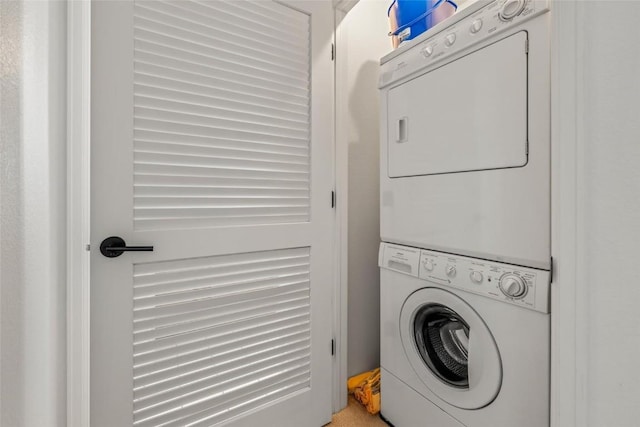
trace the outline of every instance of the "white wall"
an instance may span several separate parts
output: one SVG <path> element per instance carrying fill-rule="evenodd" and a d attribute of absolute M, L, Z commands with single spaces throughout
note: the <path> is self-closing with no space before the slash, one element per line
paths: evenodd
<path fill-rule="evenodd" d="M 0 288 L 0 426 L 65 426 L 65 375 L 65 220 L 65 139 L 66 85 L 65 64 L 66 26 L 64 2 L 34 2 L 0 1 Z"/>
<path fill-rule="evenodd" d="M 640 2 L 593 1 L 584 3 L 578 23 L 581 29 L 582 55 L 579 66 L 583 74 L 579 108 L 584 112 L 579 120 L 583 137 L 578 139 L 581 149 L 578 204 L 582 219 L 579 230 L 579 264 L 583 281 L 576 284 L 585 295 L 585 325 L 578 325 L 584 336 L 578 348 L 579 353 L 586 353 L 585 372 L 578 372 L 579 377 L 584 376 L 582 406 L 586 411 L 583 424 L 578 420 L 578 425 L 627 427 L 638 426 L 640 421 L 640 370 L 638 366 L 640 358 L 640 271 L 638 267 L 640 256 L 640 97 Z"/>
<path fill-rule="evenodd" d="M 338 105 L 337 130 L 337 168 L 346 178 L 347 226 L 348 282 L 348 361 L 347 372 L 350 376 L 379 366 L 379 271 L 377 265 L 377 256 L 379 241 L 379 122 L 378 78 L 379 59 L 391 50 L 388 32 L 387 10 L 389 1 L 363 0 L 354 6 L 343 21 L 339 24 L 337 42 L 337 101 Z M 343 184 L 341 191 L 346 191 Z"/>

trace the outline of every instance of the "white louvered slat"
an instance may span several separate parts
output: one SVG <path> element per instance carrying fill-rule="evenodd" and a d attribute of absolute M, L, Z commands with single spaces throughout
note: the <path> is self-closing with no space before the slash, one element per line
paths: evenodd
<path fill-rule="evenodd" d="M 307 98 L 288 94 L 266 86 L 257 86 L 248 84 L 240 79 L 230 80 L 227 75 L 221 76 L 212 75 L 208 70 L 202 70 L 198 67 L 192 67 L 188 70 L 171 67 L 171 61 L 163 61 L 159 64 L 154 63 L 154 57 L 140 53 L 136 66 L 135 80 L 137 93 L 145 95 L 145 91 L 150 92 L 168 90 L 185 94 L 195 95 L 200 94 L 212 97 L 220 96 L 218 100 L 242 102 L 242 106 L 234 105 L 235 108 L 254 108 L 258 106 L 277 107 L 277 112 L 283 114 L 294 113 L 298 118 L 305 114 Z"/>
<path fill-rule="evenodd" d="M 145 142 L 151 142 L 180 144 L 207 147 L 213 147 L 221 149 L 232 149 L 271 153 L 282 153 L 293 154 L 303 156 L 308 156 L 308 147 L 286 141 L 275 142 L 273 141 L 256 141 L 239 139 L 239 137 L 222 139 L 202 136 L 191 133 L 191 134 L 176 132 L 164 132 L 140 129 L 135 132 L 135 136 L 138 141 Z"/>
<path fill-rule="evenodd" d="M 156 349 L 134 356 L 135 366 L 141 369 L 140 374 L 150 371 L 155 371 L 157 366 L 170 365 L 172 360 L 190 359 L 195 354 L 200 354 L 220 345 L 231 343 L 241 343 L 246 340 L 267 334 L 285 333 L 293 329 L 308 328 L 308 320 L 303 314 L 298 316 L 288 317 L 267 321 L 257 326 L 248 322 L 238 325 L 236 329 L 230 328 L 219 328 L 215 334 L 210 334 L 198 340 L 184 343 L 179 346 Z"/>
<path fill-rule="evenodd" d="M 236 88 L 240 91 L 255 89 L 257 93 L 265 95 L 270 93 L 282 100 L 288 101 L 299 106 L 304 106 L 308 101 L 308 95 L 302 90 L 294 90 L 294 87 L 265 79 L 260 79 L 250 75 L 234 72 L 227 69 L 211 67 L 204 58 L 197 58 L 199 61 L 188 61 L 183 58 L 179 50 L 174 49 L 170 51 L 174 56 L 167 55 L 167 49 L 155 48 L 147 43 L 140 42 L 141 46 L 136 52 L 136 83 L 138 79 L 138 64 L 140 64 L 140 73 L 144 75 L 147 69 L 156 69 L 160 76 L 171 75 L 177 75 L 191 83 L 200 82 L 213 83 L 215 88 L 219 85 L 227 86 L 231 89 Z M 142 50 L 144 45 L 150 48 Z"/>
<path fill-rule="evenodd" d="M 301 67 L 289 66 L 281 61 L 268 60 L 252 51 L 252 56 L 247 56 L 220 48 L 221 45 L 209 44 L 210 40 L 180 30 L 174 27 L 169 32 L 167 27 L 163 25 L 154 25 L 143 19 L 139 19 L 135 39 L 147 42 L 150 50 L 152 45 L 166 48 L 173 52 L 180 50 L 189 54 L 188 56 L 194 62 L 199 62 L 203 59 L 210 60 L 211 64 L 227 69 L 235 69 L 245 74 L 262 78 L 268 77 L 284 84 L 289 84 L 286 77 L 294 80 L 298 84 L 308 79 L 308 71 Z"/>
<path fill-rule="evenodd" d="M 224 294 L 226 290 L 240 283 L 255 283 L 274 278 L 275 274 L 280 278 L 307 274 L 308 259 L 279 260 L 259 261 L 254 265 L 246 265 L 244 271 L 238 271 L 238 266 L 233 265 L 216 268 L 207 268 L 197 269 L 197 277 L 194 270 L 162 273 L 162 282 L 159 277 L 151 275 L 141 277 L 140 284 L 134 292 L 134 297 L 140 305 L 146 298 L 157 298 L 158 294 L 171 292 L 172 296 L 181 291 L 191 291 L 195 289 L 201 290 L 206 289 Z M 210 284 L 215 281 L 214 285 Z"/>
<path fill-rule="evenodd" d="M 266 145 L 252 142 L 238 141 L 228 141 L 224 143 L 213 145 L 206 141 L 193 136 L 187 137 L 165 135 L 164 137 L 158 137 L 158 135 L 146 134 L 144 138 L 140 138 L 138 142 L 138 153 L 150 153 L 184 155 L 201 156 L 205 158 L 214 158 L 234 160 L 242 160 L 258 162 L 263 161 L 297 164 L 308 166 L 308 152 L 306 148 L 288 145 Z"/>
<path fill-rule="evenodd" d="M 134 405 L 134 416 L 145 418 L 148 413 L 155 413 L 166 410 L 166 408 L 156 406 L 160 403 L 172 402 L 173 406 L 177 403 L 181 406 L 188 402 L 213 394 L 213 390 L 222 390 L 229 388 L 228 384 L 263 375 L 267 372 L 278 372 L 286 369 L 288 365 L 294 365 L 309 358 L 309 347 L 300 342 L 281 347 L 276 347 L 263 352 L 258 352 L 254 354 L 246 354 L 241 357 L 229 358 L 222 363 L 211 365 L 205 370 L 190 373 L 186 372 L 172 379 L 133 390 L 135 394 Z"/>
<path fill-rule="evenodd" d="M 282 49 L 278 52 L 283 54 L 289 51 L 300 54 L 303 59 L 307 49 L 304 38 L 307 33 L 305 26 L 297 35 L 301 39 L 286 37 L 293 29 L 280 25 L 266 25 L 264 21 L 260 22 L 250 21 L 241 15 L 229 13 L 219 5 L 214 8 L 208 7 L 207 2 L 191 2 L 187 3 L 179 1 L 161 2 L 145 2 L 137 1 L 136 6 L 138 15 L 155 19 L 158 14 L 172 17 L 176 19 L 180 28 L 192 28 L 207 34 L 212 34 L 215 29 L 224 30 L 230 37 L 221 36 L 220 40 L 228 39 L 233 47 L 237 43 L 245 47 L 253 45 L 255 48 Z"/>
<path fill-rule="evenodd" d="M 181 135 L 181 134 L 205 137 L 209 137 L 213 134 L 213 138 L 234 138 L 259 143 L 282 145 L 286 145 L 298 147 L 308 147 L 308 141 L 304 138 L 298 135 L 286 135 L 287 132 L 279 133 L 277 129 L 267 129 L 254 126 L 250 129 L 246 129 L 230 123 L 226 127 L 216 126 L 209 124 L 190 123 L 187 121 L 180 121 L 180 118 L 169 120 L 161 114 L 156 117 L 136 117 L 135 122 L 138 130 L 152 131 L 168 133 L 174 135 Z M 266 130 L 272 131 L 266 134 Z"/>
<path fill-rule="evenodd" d="M 229 272 L 228 268 L 236 268 L 242 266 L 244 271 L 251 270 L 259 270 L 263 267 L 267 267 L 272 264 L 279 263 L 276 265 L 303 264 L 307 264 L 309 260 L 309 251 L 305 248 L 295 250 L 287 250 L 283 251 L 277 250 L 272 251 L 266 254 L 263 252 L 254 252 L 244 253 L 241 257 L 237 256 L 225 258 L 218 258 L 216 263 L 211 263 L 210 258 L 197 258 L 182 260 L 170 261 L 166 261 L 161 264 L 141 264 L 136 267 L 136 276 L 140 279 L 135 283 L 139 284 L 142 278 L 146 278 L 143 284 L 148 285 L 164 281 L 162 279 L 153 279 L 168 273 L 181 274 L 190 274 L 193 272 L 214 271 Z"/>
<path fill-rule="evenodd" d="M 306 208 L 302 207 L 281 206 L 281 207 L 272 206 L 268 207 L 257 207 L 235 208 L 231 207 L 215 208 L 179 208 L 175 209 L 161 208 L 141 208 L 136 210 L 136 213 L 141 219 L 158 221 L 163 220 L 167 221 L 180 219 L 192 221 L 196 224 L 200 225 L 200 228 L 209 221 L 217 221 L 232 220 L 235 218 L 245 218 L 249 221 L 259 218 L 275 217 L 279 215 L 303 216 Z M 201 220 L 200 224 L 195 220 Z"/>
<path fill-rule="evenodd" d="M 273 307 L 281 307 L 283 311 L 299 308 L 304 305 L 305 292 L 304 285 L 302 284 L 283 292 L 273 295 L 264 294 L 251 299 L 218 304 L 215 309 L 205 308 L 195 312 L 189 312 L 175 313 L 161 317 L 150 317 L 136 323 L 135 336 L 136 342 L 142 342 L 159 337 L 167 330 L 178 332 L 201 325 L 206 326 L 216 322 L 227 321 L 229 317 L 238 316 L 241 312 L 252 310 L 259 315 L 265 315 L 267 311 Z"/>
<path fill-rule="evenodd" d="M 187 322 L 154 330 L 136 334 L 135 339 L 141 340 L 147 340 L 146 343 L 150 344 L 146 349 L 150 352 L 171 347 L 168 345 L 160 349 L 154 348 L 155 341 L 161 339 L 169 334 L 171 334 L 185 338 L 190 339 L 189 334 L 197 330 L 206 332 L 205 336 L 207 340 L 214 332 L 218 332 L 216 325 L 222 322 L 242 322 L 250 312 L 257 318 L 266 318 L 269 311 L 277 310 L 282 312 L 282 314 L 289 313 L 297 314 L 296 318 L 301 317 L 300 314 L 309 309 L 305 302 L 301 298 L 297 300 L 280 303 L 274 303 L 267 307 L 245 309 L 224 315 L 212 316 L 193 322 Z M 175 341 L 171 341 L 173 348 L 177 348 L 181 343 Z M 190 344 L 196 341 L 186 341 L 186 344 Z M 136 348 L 142 347 L 139 344 Z M 289 315 L 288 319 L 293 318 Z"/>
<path fill-rule="evenodd" d="M 235 148 L 223 147 L 212 147 L 180 143 L 145 141 L 138 141 L 138 153 L 155 153 L 167 155 L 186 156 L 196 156 L 205 158 L 222 159 L 261 162 L 273 162 L 287 164 L 289 163 L 307 166 L 307 159 L 306 155 L 252 150 L 244 150 Z"/>
<path fill-rule="evenodd" d="M 156 417 L 134 424 L 147 427 L 158 426 L 215 425 L 243 413 L 275 401 L 288 395 L 309 387 L 308 373 L 302 366 L 297 368 L 270 374 L 256 381 L 248 381 L 244 384 L 234 384 L 230 392 L 213 394 L 209 399 L 189 407 L 178 408 L 166 412 Z"/>
<path fill-rule="evenodd" d="M 175 209 L 188 207 L 193 208 L 236 208 L 240 207 L 238 201 L 239 197 L 233 198 L 224 198 L 218 197 L 214 198 L 204 197 L 196 198 L 174 197 L 145 197 L 139 203 L 140 209 L 164 209 Z M 258 208 L 265 207 L 269 208 L 281 206 L 288 207 L 301 207 L 305 206 L 307 202 L 307 198 L 289 198 L 285 199 L 267 198 L 253 198 L 251 206 L 244 205 L 243 207 Z"/>
<path fill-rule="evenodd" d="M 293 162 L 289 161 L 272 161 L 260 159 L 224 158 L 212 156 L 203 156 L 183 154 L 139 152 L 135 154 L 135 159 L 139 164 L 187 166 L 191 167 L 241 170 L 243 167 L 251 171 L 269 171 L 291 173 L 304 173 L 308 168 L 308 164 L 297 161 Z"/>
<path fill-rule="evenodd" d="M 310 384 L 305 380 L 306 374 L 303 370 L 297 370 L 284 373 L 273 377 L 267 384 L 255 384 L 250 392 L 242 394 L 242 390 L 237 391 L 232 395 L 227 396 L 228 400 L 223 404 L 215 408 L 209 409 L 192 416 L 166 425 L 169 426 L 178 426 L 182 425 L 197 426 L 208 426 L 215 425 L 225 420 L 264 405 L 271 401 L 275 401 L 293 392 L 302 388 L 307 388 Z"/>
<path fill-rule="evenodd" d="M 215 354 L 208 349 L 203 351 L 195 352 L 151 365 L 146 365 L 147 370 L 139 369 L 139 376 L 134 379 L 134 388 L 143 387 L 179 377 L 184 374 L 210 368 L 218 363 L 219 359 L 230 358 L 246 355 L 255 352 L 265 351 L 270 348 L 280 347 L 291 342 L 299 342 L 307 339 L 309 330 L 304 328 L 301 332 L 284 334 L 277 330 L 277 336 L 268 336 L 269 340 L 264 335 L 243 341 L 243 345 L 239 347 L 235 341 L 230 344 L 216 346 Z M 175 363 L 177 359 L 181 360 L 179 366 Z"/>
<path fill-rule="evenodd" d="M 178 347 L 159 349 L 147 353 L 134 356 L 134 362 L 135 366 L 141 369 L 140 374 L 149 370 L 154 371 L 156 366 L 162 366 L 170 363 L 174 360 L 189 359 L 195 354 L 211 351 L 211 349 L 226 343 L 241 343 L 248 339 L 272 333 L 276 334 L 282 332 L 283 334 L 289 331 L 293 328 L 308 328 L 308 319 L 303 316 L 296 316 L 266 322 L 258 326 L 252 325 L 240 325 L 241 329 L 234 329 L 228 328 L 204 339 L 186 343 Z"/>
<path fill-rule="evenodd" d="M 306 43 L 304 35 L 308 33 L 308 22 L 307 18 L 304 14 L 290 13 L 294 10 L 289 9 L 287 12 L 288 19 L 283 19 L 279 20 L 275 19 L 267 20 L 260 16 L 252 12 L 252 8 L 258 2 L 244 2 L 248 7 L 243 8 L 238 7 L 240 2 L 233 0 L 218 4 L 208 1 L 198 1 L 192 6 L 194 11 L 201 13 L 207 17 L 217 17 L 241 29 L 253 32 L 256 36 L 265 35 L 271 35 L 277 39 L 282 37 L 282 42 L 292 47 L 304 48 Z M 293 38 L 286 37 L 294 33 L 300 37 Z M 292 22 L 302 20 L 302 24 L 296 25 Z M 181 6 L 181 2 L 176 2 L 179 6 Z"/>
<path fill-rule="evenodd" d="M 175 335 L 156 338 L 155 340 L 134 345 L 134 350 L 137 355 L 144 356 L 148 359 L 156 352 L 160 353 L 164 350 L 169 349 L 173 351 L 182 346 L 188 347 L 195 343 L 200 343 L 214 341 L 216 337 L 242 333 L 249 331 L 253 328 L 258 327 L 261 323 L 267 324 L 281 325 L 288 322 L 293 323 L 303 320 L 306 312 L 308 312 L 308 307 L 302 306 L 301 307 L 289 310 L 283 313 L 262 315 L 246 319 L 231 319 L 231 323 L 206 327 L 175 334 Z"/>
<path fill-rule="evenodd" d="M 258 39 L 247 37 L 247 33 L 243 31 L 227 32 L 220 30 L 216 25 L 219 20 L 209 19 L 204 22 L 197 22 L 202 17 L 194 16 L 188 16 L 188 12 L 184 10 L 177 16 L 169 14 L 171 6 L 146 8 L 142 5 L 138 4 L 141 9 L 138 13 L 139 27 L 158 32 L 171 27 L 173 35 L 185 40 L 191 40 L 206 45 L 213 44 L 219 49 L 234 53 L 247 51 L 257 58 L 273 63 L 286 64 L 297 64 L 304 63 L 304 46 L 297 53 L 295 49 L 290 50 L 277 44 L 270 44 L 262 37 Z M 227 44 L 221 45 L 216 42 L 223 38 Z"/>
<path fill-rule="evenodd" d="M 262 384 L 268 384 L 277 379 L 292 372 L 304 373 L 308 374 L 309 356 L 309 349 L 303 349 L 296 352 L 284 354 L 287 358 L 273 366 L 265 367 L 270 360 L 252 365 L 239 365 L 223 375 L 216 376 L 209 378 L 201 378 L 200 382 L 190 384 L 182 389 L 176 389 L 163 395 L 157 395 L 149 398 L 147 402 L 143 401 L 139 402 L 134 401 L 134 423 L 171 412 L 173 417 L 183 417 L 188 416 L 199 410 L 205 410 L 218 405 L 220 401 L 225 406 L 229 391 L 236 391 L 241 390 L 247 392 Z M 248 368 L 256 369 L 250 374 L 240 372 Z M 150 405 L 137 409 L 146 403 Z"/>
<path fill-rule="evenodd" d="M 303 181 L 280 179 L 256 179 L 215 177 L 211 177 L 176 175 L 161 176 L 150 174 L 140 174 L 135 177 L 136 186 L 136 190 L 144 191 L 143 188 L 151 188 L 156 187 L 184 189 L 189 188 L 194 190 L 203 189 L 213 190 L 218 189 L 221 191 L 249 190 L 260 189 L 264 191 L 281 189 L 301 191 L 306 192 L 306 183 Z"/>
<path fill-rule="evenodd" d="M 288 249 L 134 265 L 133 358 L 134 426 L 186 425 L 192 423 L 210 425 L 310 386 L 310 315 L 309 248 Z"/>
<path fill-rule="evenodd" d="M 310 213 L 310 17 L 286 6 L 272 2 L 228 1 L 135 1 L 134 14 L 134 227 L 138 230 L 156 230 L 308 222 Z"/>
<path fill-rule="evenodd" d="M 303 190 L 291 189 L 262 189 L 259 192 L 252 188 L 216 188 L 202 187 L 184 188 L 177 186 L 141 186 L 135 189 L 136 195 L 141 198 L 152 197 L 165 197 L 169 196 L 176 197 L 227 197 L 234 198 L 250 196 L 256 198 L 265 198 L 269 197 L 280 198 L 305 198 L 309 195 Z"/>
<path fill-rule="evenodd" d="M 144 224 L 138 227 L 139 231 L 147 230 L 170 229 L 194 229 L 211 227 L 236 226 L 251 226 L 259 223 L 262 225 L 305 222 L 308 221 L 309 216 L 307 212 L 299 214 L 285 214 L 269 215 L 238 216 L 210 218 L 163 218 L 159 219 L 149 218 L 144 218 Z"/>
<path fill-rule="evenodd" d="M 182 176 L 195 177 L 234 178 L 246 179 L 248 173 L 244 170 L 225 167 L 202 167 L 179 164 L 181 165 L 151 163 L 147 164 L 141 163 L 137 168 L 140 175 Z M 251 179 L 264 180 L 273 180 L 308 181 L 308 175 L 303 172 L 289 171 L 277 171 L 261 169 L 255 169 L 251 170 Z"/>
<path fill-rule="evenodd" d="M 152 317 L 166 315 L 171 315 L 184 312 L 193 312 L 206 309 L 210 306 L 216 304 L 228 304 L 236 302 L 239 300 L 243 301 L 250 298 L 248 294 L 252 296 L 260 297 L 269 296 L 274 292 L 272 288 L 277 280 L 272 280 L 268 282 L 262 282 L 263 287 L 257 290 L 253 290 L 247 286 L 236 285 L 238 289 L 237 293 L 226 297 L 214 298 L 216 297 L 203 298 L 202 296 L 206 292 L 200 291 L 193 293 L 194 300 L 185 300 L 183 294 L 179 299 L 174 297 L 158 298 L 159 302 L 164 305 L 150 308 L 148 305 L 153 303 L 152 299 L 148 298 L 143 301 L 148 306 L 140 310 L 140 316 L 148 316 Z M 296 290 L 300 287 L 305 286 L 308 278 L 294 282 L 287 278 L 289 280 L 283 287 L 291 287 Z"/>
<path fill-rule="evenodd" d="M 309 335 L 309 325 L 306 321 L 296 325 L 273 328 L 266 332 L 261 329 L 260 331 L 251 331 L 250 335 L 246 334 L 240 339 L 234 336 L 230 336 L 223 339 L 217 339 L 215 344 L 201 347 L 190 346 L 186 352 L 182 353 L 173 352 L 163 359 L 159 360 L 154 360 L 144 364 L 136 365 L 136 375 L 143 381 L 146 376 L 157 375 L 162 375 L 166 372 L 180 371 L 183 366 L 188 366 L 194 363 L 209 359 L 219 352 L 223 353 L 238 348 L 251 348 L 262 344 L 295 336 Z"/>
<path fill-rule="evenodd" d="M 192 100 L 182 101 L 180 93 L 164 91 L 164 93 L 158 90 L 160 96 L 144 96 L 139 89 L 137 93 L 137 106 L 149 109 L 157 109 L 172 112 L 186 111 L 193 116 L 216 117 L 231 122 L 240 120 L 265 125 L 274 125 L 306 132 L 308 128 L 308 124 L 302 115 L 296 118 L 292 113 L 278 114 L 278 110 L 262 108 L 253 105 L 244 106 L 229 100 L 222 103 L 218 100 L 200 98 L 200 101 L 207 101 L 203 104 Z M 233 107 L 239 109 L 234 111 Z"/>
<path fill-rule="evenodd" d="M 219 118 L 212 115 L 204 116 L 181 111 L 172 111 L 164 110 L 159 106 L 154 106 L 150 108 L 136 106 L 134 113 L 136 119 L 144 120 L 148 124 L 154 121 L 161 121 L 165 123 L 184 126 L 198 126 L 200 130 L 218 129 L 219 128 L 232 132 L 237 131 L 259 135 L 268 135 L 274 137 L 286 137 L 295 140 L 304 141 L 308 134 L 306 130 L 299 130 L 293 129 L 285 124 L 276 123 L 278 120 L 271 120 L 273 125 L 265 125 L 253 122 L 247 122 L 248 116 L 241 113 L 235 115 L 229 112 L 228 116 L 236 116 L 232 119 Z M 186 104 L 184 111 L 194 108 Z M 161 104 L 161 102 L 156 102 L 156 104 Z"/>
<path fill-rule="evenodd" d="M 153 62 L 161 63 L 166 60 L 170 64 L 182 66 L 186 65 L 190 67 L 197 66 L 196 69 L 205 71 L 210 74 L 242 77 L 242 81 L 258 86 L 266 85 L 303 98 L 306 90 L 303 84 L 304 79 L 291 77 L 293 82 L 273 71 L 263 70 L 229 59 L 219 58 L 212 52 L 207 54 L 197 51 L 189 50 L 184 47 L 184 43 L 168 43 L 163 39 L 156 36 L 146 35 L 146 38 L 141 32 L 137 32 L 136 45 L 138 52 L 145 53 L 144 58 Z"/>

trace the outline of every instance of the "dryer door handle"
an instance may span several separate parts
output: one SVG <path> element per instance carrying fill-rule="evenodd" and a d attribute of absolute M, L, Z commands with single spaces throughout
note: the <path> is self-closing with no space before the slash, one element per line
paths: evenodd
<path fill-rule="evenodd" d="M 396 131 L 396 142 L 399 143 L 407 142 L 408 140 L 408 117 L 403 117 L 399 119 L 398 120 Z"/>

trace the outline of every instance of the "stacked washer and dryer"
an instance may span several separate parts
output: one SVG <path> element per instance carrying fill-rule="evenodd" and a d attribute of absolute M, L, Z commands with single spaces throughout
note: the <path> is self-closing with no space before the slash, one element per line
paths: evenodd
<path fill-rule="evenodd" d="M 550 18 L 548 1 L 501 0 L 474 3 L 381 60 L 381 243 L 379 261 L 381 269 L 381 328 L 382 416 L 397 427 L 536 427 L 549 425 L 550 377 L 550 285 L 551 281 L 550 224 Z"/>

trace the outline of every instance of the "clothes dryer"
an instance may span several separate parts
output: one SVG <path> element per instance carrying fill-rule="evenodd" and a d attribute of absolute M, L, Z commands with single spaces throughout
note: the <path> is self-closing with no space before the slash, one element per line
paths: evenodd
<path fill-rule="evenodd" d="M 382 59 L 380 81 L 381 97 L 381 236 L 383 241 L 428 248 L 440 251 L 550 270 L 550 94 L 549 9 L 546 1 L 524 0 L 499 0 L 491 2 L 477 2 Z"/>

